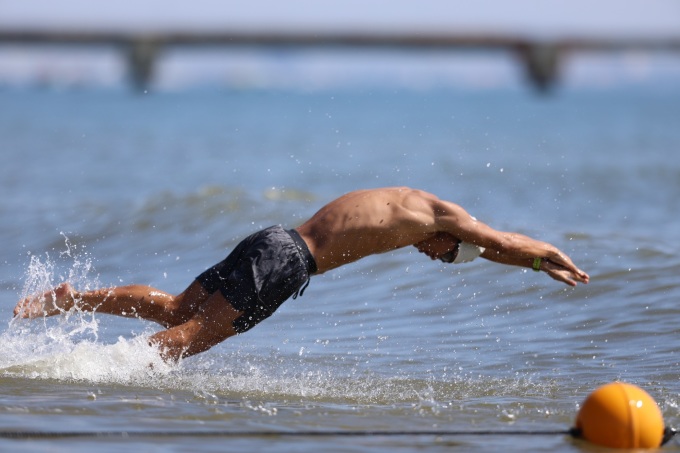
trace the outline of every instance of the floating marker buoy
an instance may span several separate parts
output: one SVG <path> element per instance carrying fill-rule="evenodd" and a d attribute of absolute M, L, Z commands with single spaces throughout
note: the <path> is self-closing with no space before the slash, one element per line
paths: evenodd
<path fill-rule="evenodd" d="M 587 397 L 577 415 L 576 422 L 576 429 L 580 437 L 592 443 L 602 446 L 613 448 L 657 448 L 661 445 L 664 438 L 664 422 L 660 409 L 652 397 L 646 392 L 637 386 L 620 382 L 614 382 L 600 387 L 594 391 Z"/>

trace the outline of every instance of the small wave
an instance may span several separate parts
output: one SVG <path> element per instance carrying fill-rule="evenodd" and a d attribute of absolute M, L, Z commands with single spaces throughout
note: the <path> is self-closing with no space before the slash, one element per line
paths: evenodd
<path fill-rule="evenodd" d="M 318 197 L 313 193 L 292 188 L 270 187 L 255 191 L 244 190 L 240 188 L 216 185 L 207 185 L 188 192 L 159 191 L 137 196 L 133 199 L 99 200 L 86 199 L 75 208 L 82 216 L 78 224 L 66 229 L 74 242 L 106 250 L 110 247 L 113 251 L 120 248 L 142 250 L 149 248 L 157 251 L 172 245 L 173 249 L 183 249 L 192 250 L 203 244 L 206 236 L 214 237 L 221 246 L 231 246 L 235 240 L 253 232 L 257 228 L 278 224 L 296 226 L 296 222 L 310 215 L 318 206 L 312 202 Z M 43 246 L 48 249 L 59 249 L 62 245 L 62 238 L 54 238 Z M 87 225 L 86 231 L 82 230 L 82 224 Z"/>
<path fill-rule="evenodd" d="M 191 193 L 178 195 L 168 192 L 154 194 L 140 204 L 132 215 L 135 229 L 143 230 L 152 228 L 157 231 L 166 229 L 179 228 L 185 231 L 203 230 L 205 226 L 218 222 L 222 224 L 234 221 L 244 226 L 243 219 L 268 223 L 278 223 L 289 219 L 291 206 L 286 206 L 287 203 L 309 203 L 317 197 L 310 192 L 294 189 L 270 187 L 259 193 L 246 192 L 240 189 L 217 186 L 206 186 Z"/>

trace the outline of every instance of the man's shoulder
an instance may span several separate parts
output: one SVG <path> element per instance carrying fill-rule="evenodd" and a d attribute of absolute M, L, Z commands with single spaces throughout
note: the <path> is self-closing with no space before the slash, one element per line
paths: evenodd
<path fill-rule="evenodd" d="M 429 192 L 419 189 L 405 187 L 401 189 L 401 197 L 405 204 L 421 205 L 425 205 L 431 208 L 433 208 L 437 205 L 443 201 L 440 198 L 433 194 Z"/>
<path fill-rule="evenodd" d="M 371 190 L 377 195 L 382 194 L 390 195 L 399 198 L 413 198 L 431 201 L 440 200 L 437 196 L 424 190 L 405 186 L 396 186 L 392 187 L 386 187 Z"/>

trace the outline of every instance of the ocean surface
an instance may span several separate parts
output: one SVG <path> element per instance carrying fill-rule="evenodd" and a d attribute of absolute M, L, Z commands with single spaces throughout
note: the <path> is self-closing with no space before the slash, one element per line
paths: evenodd
<path fill-rule="evenodd" d="M 658 402 L 668 426 L 680 426 L 680 88 L 639 87 L 559 90 L 545 98 L 521 89 L 457 90 L 356 89 L 315 91 L 199 89 L 141 94 L 120 90 L 3 89 L 0 98 L 0 432 L 148 432 L 147 436 L 0 439 L 0 451 L 100 452 L 275 451 L 517 451 L 590 452 L 599 450 L 560 433 L 569 429 L 584 398 L 598 386 L 618 379 L 642 386 Z M 289 301 L 258 327 L 177 365 L 163 364 L 145 339 L 161 327 L 146 321 L 76 311 L 47 319 L 11 320 L 18 299 L 68 280 L 81 290 L 139 282 L 178 294 L 204 269 L 222 259 L 245 235 L 273 224 L 295 227 L 333 198 L 355 189 L 394 185 L 418 187 L 455 202 L 496 229 L 520 232 L 555 244 L 591 275 L 591 284 L 570 288 L 535 272 L 479 261 L 462 265 L 437 264 L 410 248 L 370 258 L 314 278 L 302 297 Z M 488 431 L 499 434 L 308 436 L 307 431 L 367 432 Z M 284 437 L 250 434 L 272 432 L 303 433 Z M 502 435 L 518 431 L 538 431 L 532 435 Z M 680 451 L 676 439 L 663 450 Z"/>

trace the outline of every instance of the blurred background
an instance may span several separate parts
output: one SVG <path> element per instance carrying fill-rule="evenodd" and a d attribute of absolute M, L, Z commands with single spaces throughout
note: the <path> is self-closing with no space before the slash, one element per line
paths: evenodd
<path fill-rule="evenodd" d="M 286 88 L 309 90 L 353 86 L 390 86 L 420 89 L 452 86 L 485 89 L 529 84 L 542 90 L 557 83 L 563 87 L 606 87 L 623 84 L 677 85 L 680 78 L 680 5 L 675 0 L 591 1 L 528 0 L 471 2 L 436 0 L 417 2 L 379 0 L 334 2 L 257 0 L 249 2 L 199 0 L 188 3 L 153 0 L 94 3 L 83 0 L 28 0 L 24 1 L 2 0 L 0 4 L 0 86 L 55 88 L 105 87 L 118 89 L 131 83 L 141 89 L 176 90 L 199 86 L 238 88 Z"/>

